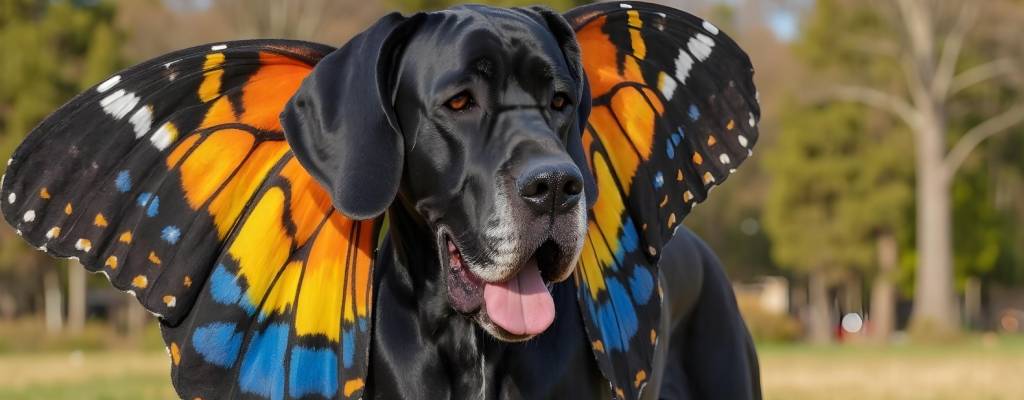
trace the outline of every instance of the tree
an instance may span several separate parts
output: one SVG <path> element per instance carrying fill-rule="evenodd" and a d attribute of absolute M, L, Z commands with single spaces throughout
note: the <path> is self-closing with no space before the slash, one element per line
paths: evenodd
<path fill-rule="evenodd" d="M 786 77 L 799 76 L 799 86 L 782 87 L 793 96 L 782 104 L 780 134 L 762 152 L 765 167 L 772 180 L 764 206 L 765 228 L 771 239 L 773 258 L 782 266 L 808 278 L 810 301 L 809 334 L 814 341 L 826 341 L 831 335 L 836 316 L 832 315 L 830 288 L 841 279 L 847 282 L 842 290 L 859 292 L 860 287 L 849 282 L 871 282 L 871 304 L 872 334 L 882 339 L 887 338 L 892 328 L 896 293 L 894 284 L 898 277 L 901 238 L 910 234 L 906 228 L 912 198 L 909 136 L 879 113 L 865 107 L 822 103 L 807 89 L 826 86 L 832 82 L 857 77 L 883 83 L 898 67 L 889 63 L 865 63 L 865 48 L 873 52 L 886 51 L 885 46 L 875 46 L 888 34 L 886 22 L 876 10 L 860 2 L 840 0 L 821 0 L 805 15 L 792 50 L 799 64 L 785 69 Z"/>
<path fill-rule="evenodd" d="M 0 157 L 6 160 L 32 127 L 66 100 L 115 71 L 121 64 L 117 51 L 121 39 L 114 26 L 114 8 L 106 4 L 91 2 L 12 0 L 1 0 L 0 5 L 0 49 L 6 55 L 0 63 Z M 50 330 L 60 329 L 61 323 L 62 294 L 58 272 L 53 266 L 56 262 L 39 255 L 8 231 L 1 236 L 8 245 L 0 247 L 0 273 L 22 276 L 41 283 L 44 288 L 43 304 Z M 73 329 L 79 329 L 84 321 L 85 293 L 85 270 L 73 267 L 69 272 L 75 297 L 69 298 L 69 312 Z M 24 287 L 11 287 L 10 292 L 25 291 Z"/>
<path fill-rule="evenodd" d="M 988 138 L 1005 131 L 1024 121 L 1024 103 L 1007 106 L 957 136 L 951 147 L 949 143 L 951 116 L 950 111 L 957 94 L 974 86 L 1011 73 L 1017 68 L 1011 59 L 999 58 L 968 66 L 962 64 L 963 51 L 972 29 L 977 23 L 980 9 L 990 2 L 923 0 L 890 0 L 895 4 L 897 20 L 892 21 L 900 30 L 897 47 L 901 52 L 898 85 L 849 85 L 837 87 L 836 94 L 840 98 L 861 103 L 891 114 L 907 126 L 913 134 L 916 165 L 916 235 L 918 259 L 913 318 L 916 327 L 943 335 L 958 330 L 956 307 L 954 303 L 953 212 L 952 186 L 955 174 L 974 149 Z"/>
<path fill-rule="evenodd" d="M 765 167 L 774 177 L 765 205 L 765 228 L 772 240 L 772 255 L 779 264 L 808 277 L 810 304 L 809 337 L 814 342 L 828 342 L 837 316 L 832 315 L 829 288 L 839 279 L 873 273 L 878 244 L 890 242 L 899 230 L 912 197 L 909 189 L 909 167 L 904 156 L 909 145 L 900 134 L 891 134 L 893 127 L 883 118 L 871 118 L 865 107 L 843 104 L 801 106 L 794 103 L 783 116 L 781 133 L 777 143 L 765 157 Z"/>

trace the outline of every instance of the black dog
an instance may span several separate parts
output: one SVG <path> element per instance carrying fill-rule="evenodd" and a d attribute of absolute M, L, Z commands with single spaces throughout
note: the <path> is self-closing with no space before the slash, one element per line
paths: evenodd
<path fill-rule="evenodd" d="M 583 278 L 572 279 L 587 240 L 600 181 L 583 138 L 591 110 L 592 77 L 588 81 L 573 26 L 559 15 L 541 8 L 505 10 L 476 5 L 406 17 L 390 14 L 341 49 L 323 57 L 283 110 L 280 124 L 297 161 L 330 193 L 333 207 L 351 219 L 373 219 L 387 211 L 389 225 L 376 258 L 372 280 L 375 289 L 366 380 L 340 391 L 336 375 L 351 368 L 352 344 L 345 330 L 345 367 L 334 366 L 335 377 L 319 379 L 314 371 L 295 370 L 277 386 L 253 382 L 252 366 L 296 362 L 314 353 L 288 353 L 287 358 L 248 356 L 271 336 L 269 327 L 242 337 L 241 344 L 197 332 L 197 315 L 176 314 L 166 297 L 154 307 L 140 294 L 142 303 L 162 316 L 175 368 L 175 383 L 182 396 L 203 393 L 213 396 L 301 397 L 311 395 L 396 399 L 475 398 L 608 398 L 739 399 L 760 398 L 757 358 L 722 268 L 709 249 L 686 228 L 671 236 L 678 219 L 672 212 L 662 248 L 620 256 L 658 272 L 641 302 L 633 285 L 634 323 L 650 323 L 650 336 L 629 337 L 621 356 L 650 363 L 623 382 L 605 372 L 600 356 L 614 344 L 589 327 L 595 316 L 584 307 Z M 755 132 L 748 132 L 723 153 L 712 153 L 718 140 L 693 134 L 703 147 L 693 147 L 693 162 L 706 170 L 678 170 L 678 181 L 703 180 L 703 186 L 677 193 L 685 203 L 682 214 L 744 156 Z M 35 231 L 36 209 L 9 202 L 3 212 L 33 244 L 45 246 L 54 231 Z M 638 3 L 623 3 L 622 21 L 635 25 L 679 22 L 676 11 Z M 731 82 L 718 93 L 696 81 L 686 88 L 702 102 L 703 91 L 712 91 L 710 99 L 740 109 L 737 94 L 753 86 Z M 219 305 L 235 286 L 212 277 L 197 294 L 172 297 Z M 118 271 L 89 254 L 93 242 L 79 240 L 74 249 L 51 248 L 60 255 L 81 256 L 88 266 L 106 273 Z M 240 291 L 256 285 L 241 261 L 220 261 L 214 273 L 237 270 Z M 690 63 L 707 60 L 714 44 L 704 33 L 689 42 Z M 242 90 L 230 129 L 252 127 Z M 231 369 L 239 384 L 216 380 L 218 362 Z M 678 57 L 651 43 L 640 58 Z M 662 84 L 656 86 L 666 103 L 684 89 Z M 179 359 L 183 354 L 206 360 L 189 373 Z M 643 220 L 642 241 L 658 244 L 647 224 L 660 226 L 663 222 Z M 239 221 L 235 234 L 216 246 L 227 248 L 250 227 Z M 690 69 L 677 61 L 674 79 L 686 83 Z M 147 192 L 137 203 L 150 214 L 155 194 Z M 27 192 L 20 175 L 3 193 Z M 330 335 L 302 345 L 340 346 Z M 123 99 L 123 94 L 102 106 L 115 119 L 127 114 L 107 106 Z M 178 242 L 179 229 L 159 231 L 166 242 Z M 196 90 L 203 101 L 210 73 L 206 72 Z M 611 22 L 610 6 L 578 12 L 585 17 L 603 10 Z M 136 278 L 130 285 L 138 292 L 154 285 Z M 15 155 L 15 162 L 26 163 L 33 145 Z M 292 218 L 285 218 L 288 233 L 303 230 Z M 99 93 L 119 84 L 120 76 L 97 87 Z M 687 128 L 702 121 L 692 105 Z M 682 127 L 678 136 L 666 136 L 667 146 L 680 146 Z M 117 175 L 117 191 L 136 190 Z M 183 182 L 185 193 L 173 192 L 186 199 L 194 190 Z M 715 164 L 699 160 L 700 154 L 715 156 Z M 263 309 L 267 296 L 247 307 Z M 238 365 L 239 346 L 245 347 L 245 360 Z M 705 23 L 701 29 L 716 35 L 718 29 Z M 309 252 L 299 245 L 291 251 L 300 256 Z M 272 137 L 274 129 L 252 130 Z M 660 302 L 646 302 L 653 290 Z M 675 159 L 672 149 L 655 148 Z M 148 260 L 161 264 L 153 251 Z M 194 343 L 185 351 L 178 343 Z M 208 72 L 211 56 L 202 63 Z M 667 122 L 674 111 L 664 111 Z M 651 103 L 634 106 L 659 108 Z"/>
<path fill-rule="evenodd" d="M 385 29 L 393 47 L 381 50 L 392 61 L 375 71 L 396 88 L 385 87 L 383 93 L 395 93 L 395 107 L 378 116 L 372 93 L 345 94 L 345 88 L 359 87 L 358 81 L 382 80 L 339 54 L 339 66 L 318 68 L 292 101 L 295 106 L 284 113 L 285 129 L 298 157 L 307 159 L 311 172 L 338 189 L 338 205 L 349 215 L 376 216 L 390 205 L 391 226 L 377 271 L 378 291 L 368 395 L 375 398 L 610 398 L 609 388 L 593 361 L 583 326 L 575 311 L 577 294 L 568 278 L 580 253 L 585 232 L 584 174 L 588 170 L 581 148 L 572 138 L 580 136 L 577 115 L 583 89 L 571 27 L 549 13 L 473 7 L 378 23 L 367 35 L 368 42 Z M 716 258 L 687 230 L 671 243 L 661 262 L 666 292 L 665 321 L 672 333 L 657 349 L 661 356 L 651 386 L 665 398 L 754 398 L 758 392 L 756 357 Z M 561 316 L 545 331 L 551 320 L 494 323 L 484 283 L 518 279 L 520 285 L 536 272 L 551 287 L 554 314 Z M 384 168 L 344 175 L 340 182 L 330 171 L 352 171 L 371 160 L 388 160 Z M 322 151 L 324 143 L 372 142 L 345 152 Z M 346 198 L 345 187 L 381 187 L 381 195 L 352 194 Z M 349 118 L 347 111 L 361 109 L 369 118 Z M 528 311 L 532 319 L 545 312 L 543 304 Z M 414 23 L 416 30 L 392 33 Z M 382 133 L 359 140 L 368 130 Z M 535 339 L 522 344 L 503 343 Z"/>

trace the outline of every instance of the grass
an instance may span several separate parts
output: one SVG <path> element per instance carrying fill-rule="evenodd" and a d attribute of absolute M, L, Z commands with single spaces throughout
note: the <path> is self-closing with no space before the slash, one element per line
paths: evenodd
<path fill-rule="evenodd" d="M 169 379 L 169 362 L 166 353 L 147 351 L 113 351 L 109 352 L 86 352 L 0 355 L 0 399 L 23 400 L 46 399 L 60 400 L 83 399 L 105 400 L 152 399 L 168 399 L 175 398 Z"/>
<path fill-rule="evenodd" d="M 968 399 L 987 400 L 1024 399 L 1024 381 L 1019 377 L 1024 368 L 1024 336 L 973 336 L 952 344 L 906 344 L 886 346 L 852 345 L 818 347 L 801 344 L 760 344 L 759 349 L 764 393 L 767 400 L 805 400 L 888 399 L 925 400 Z M 8 344 L 0 354 L 0 399 L 86 399 L 170 399 L 175 397 L 169 381 L 169 364 L 167 354 L 145 337 L 134 344 L 122 343 L 112 337 L 85 341 L 84 351 L 72 349 L 76 342 L 54 338 L 35 341 L 46 345 L 24 343 L 17 346 L 10 327 L 0 327 L 0 341 Z"/>
<path fill-rule="evenodd" d="M 818 347 L 800 344 L 790 345 L 759 345 L 763 388 L 767 400 L 782 400 L 827 399 L 833 400 L 862 399 L 938 400 L 957 399 L 995 400 L 1024 399 L 1024 385 L 1019 376 L 1024 367 L 1024 337 L 973 336 L 956 343 L 920 345 L 909 344 L 885 346 L 853 345 Z"/>

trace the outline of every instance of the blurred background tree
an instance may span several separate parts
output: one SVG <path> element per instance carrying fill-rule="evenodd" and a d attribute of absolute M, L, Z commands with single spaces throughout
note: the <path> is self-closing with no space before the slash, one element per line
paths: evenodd
<path fill-rule="evenodd" d="M 910 190 L 911 166 L 905 156 L 910 144 L 907 136 L 890 134 L 891 126 L 884 119 L 864 117 L 872 114 L 863 107 L 846 104 L 803 107 L 795 106 L 783 116 L 781 136 L 773 151 L 764 157 L 774 181 L 765 203 L 765 227 L 772 241 L 772 254 L 778 263 L 807 278 L 809 297 L 809 336 L 812 341 L 822 343 L 830 341 L 838 317 L 832 313 L 830 288 L 838 283 L 847 283 L 845 290 L 859 294 L 862 277 L 877 276 L 873 284 L 880 290 L 876 312 L 892 319 L 894 302 L 892 277 L 897 264 L 891 256 L 878 264 L 876 254 L 896 247 L 897 236 L 906 224 L 906 215 L 913 197 Z"/>
<path fill-rule="evenodd" d="M 818 10 L 828 7 L 852 11 L 857 18 L 852 25 L 830 25 L 825 28 L 843 36 L 829 46 L 841 45 L 839 52 L 854 59 L 825 57 L 837 65 L 862 69 L 852 74 L 840 75 L 831 89 L 836 97 L 860 103 L 887 113 L 910 129 L 914 142 L 916 197 L 916 257 L 914 301 L 914 322 L 920 333 L 937 336 L 956 334 L 960 327 L 960 315 L 955 296 L 954 252 L 968 232 L 954 229 L 954 183 L 963 164 L 984 140 L 1014 128 L 1024 121 L 1024 103 L 1009 95 L 982 102 L 964 101 L 965 91 L 998 85 L 1010 91 L 1013 79 L 1004 79 L 1019 70 L 1020 58 L 996 43 L 1004 40 L 1017 41 L 1015 36 L 976 34 L 981 15 L 988 24 L 996 23 L 1006 16 L 994 13 L 1001 1 L 975 2 L 932 0 L 851 1 L 845 0 L 821 0 Z M 856 32 L 857 27 L 875 27 L 869 32 Z"/>
<path fill-rule="evenodd" d="M 3 0 L 0 7 L 0 52 L 7 55 L 0 62 L 0 158 L 7 159 L 28 131 L 44 117 L 68 99 L 124 65 L 119 52 L 121 36 L 114 24 L 115 8 L 110 4 L 91 2 L 57 1 Z M 20 301 L 43 306 L 48 331 L 55 332 L 62 328 L 63 306 L 60 272 L 46 256 L 30 249 L 7 228 L 0 232 L 0 298 L 0 304 L 11 304 Z M 73 331 L 80 332 L 85 320 L 86 272 L 80 268 L 71 268 L 67 275 L 73 297 L 68 299 L 68 315 Z M 0 306 L 0 316 L 9 316 L 15 307 L 8 305 L 6 313 Z"/>

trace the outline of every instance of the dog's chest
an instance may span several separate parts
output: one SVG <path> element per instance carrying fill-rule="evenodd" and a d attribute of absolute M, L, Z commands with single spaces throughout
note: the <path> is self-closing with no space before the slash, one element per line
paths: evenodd
<path fill-rule="evenodd" d="M 431 307 L 430 300 L 409 295 L 406 285 L 391 280 L 397 277 L 387 273 L 378 273 L 376 279 L 376 301 L 367 390 L 367 398 L 386 399 L 533 399 L 556 398 L 609 398 L 607 381 L 600 375 L 586 336 L 576 303 L 575 290 L 569 282 L 557 285 L 553 290 L 557 313 L 554 324 L 543 334 L 525 343 L 508 344 L 490 337 L 468 319 L 459 315 L 442 317 L 438 320 L 423 319 L 421 307 Z"/>

